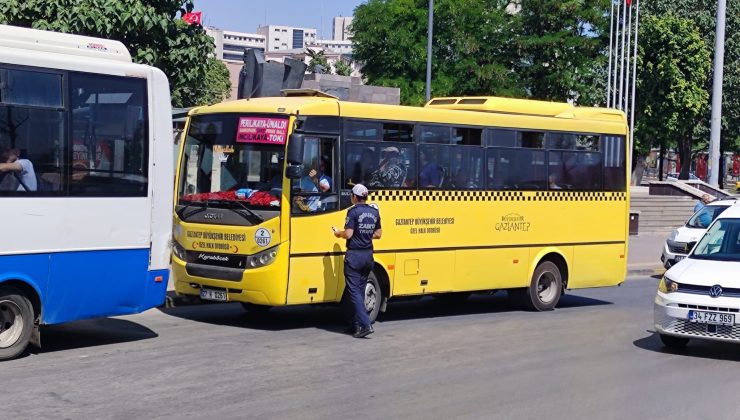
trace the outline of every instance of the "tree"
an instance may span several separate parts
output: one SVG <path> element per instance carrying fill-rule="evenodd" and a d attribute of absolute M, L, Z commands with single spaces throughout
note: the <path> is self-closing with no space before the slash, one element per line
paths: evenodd
<path fill-rule="evenodd" d="M 495 94 L 504 96 L 525 95 L 514 66 L 517 53 L 510 40 L 514 37 L 515 18 L 505 11 L 509 0 L 436 0 L 435 7 L 434 34 L 432 72 L 432 91 L 434 96 Z M 352 25 L 354 59 L 361 64 L 363 73 L 371 84 L 401 88 L 401 101 L 406 104 L 422 104 L 425 100 L 426 49 L 427 39 L 427 0 L 370 0 L 356 8 Z"/>
<path fill-rule="evenodd" d="M 335 74 L 341 76 L 351 76 L 352 72 L 352 68 L 350 62 L 344 59 L 340 59 L 335 62 L 334 66 L 335 70 Z"/>
<path fill-rule="evenodd" d="M 650 138 L 664 142 L 668 139 L 676 139 L 680 155 L 684 163 L 690 155 L 696 128 L 704 117 L 707 110 L 709 96 L 706 85 L 711 68 L 711 57 L 710 52 L 698 29 L 691 20 L 669 13 L 660 17 L 649 15 L 642 18 L 641 25 L 638 64 L 639 70 L 637 84 L 640 93 L 636 103 L 636 122 L 643 148 Z M 681 179 L 688 179 L 689 165 L 685 164 L 681 167 Z"/>
<path fill-rule="evenodd" d="M 722 149 L 732 151 L 740 151 L 740 1 L 727 1 L 727 12 L 724 73 Z M 717 0 L 651 0 L 644 1 L 641 13 L 654 16 L 660 16 L 670 13 L 691 20 L 698 29 L 711 53 L 710 61 L 713 57 L 714 48 Z M 710 111 L 708 107 L 705 114 L 699 123 L 695 132 L 695 139 L 697 143 L 706 142 L 709 136 Z M 711 93 L 712 77 L 708 77 L 705 89 Z"/>
<path fill-rule="evenodd" d="M 520 20 L 517 40 L 516 42 L 522 54 L 517 66 L 531 98 L 562 101 L 568 98 L 583 104 L 599 104 L 605 101 L 607 50 L 609 32 L 609 0 L 539 0 L 535 1 L 521 1 L 521 8 L 517 16 Z"/>
<path fill-rule="evenodd" d="M 591 104 L 603 101 L 605 84 L 606 40 L 604 33 L 608 28 L 607 11 L 609 0 L 553 0 L 531 1 L 491 0 L 435 0 L 432 82 L 433 96 L 469 95 L 527 96 L 542 99 L 558 100 L 575 99 L 580 103 Z M 425 87 L 427 27 L 427 0 L 370 0 L 365 4 L 358 6 L 352 26 L 354 58 L 362 64 L 364 73 L 370 83 L 401 88 L 402 103 L 423 104 Z"/>
<path fill-rule="evenodd" d="M 214 61 L 206 59 L 214 53 L 214 42 L 200 25 L 187 25 L 181 18 L 182 14 L 193 10 L 193 0 L 129 0 L 125 1 L 107 0 L 0 0 L 0 23 L 120 40 L 130 51 L 134 61 L 158 67 L 169 77 L 173 106 L 186 107 L 205 104 L 222 97 L 228 90 L 226 84 L 208 85 L 208 71 L 217 71 Z"/>
<path fill-rule="evenodd" d="M 331 73 L 331 68 L 323 50 L 313 50 L 307 47 L 306 52 L 310 59 L 307 69 L 308 73 L 316 73 L 319 66 L 323 69 L 323 72 Z"/>

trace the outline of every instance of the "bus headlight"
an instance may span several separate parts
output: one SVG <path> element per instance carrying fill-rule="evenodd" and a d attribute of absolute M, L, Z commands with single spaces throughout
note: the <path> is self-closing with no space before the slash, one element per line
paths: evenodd
<path fill-rule="evenodd" d="M 670 293 L 677 292 L 679 284 L 665 276 L 664 275 L 659 284 L 659 291 L 660 291 L 664 293 Z"/>
<path fill-rule="evenodd" d="M 174 255 L 179 259 L 183 261 L 187 261 L 186 258 L 186 252 L 185 250 L 177 241 L 173 240 L 172 245 L 172 250 Z"/>
<path fill-rule="evenodd" d="M 252 255 L 248 257 L 248 268 L 257 268 L 268 265 L 274 262 L 276 258 L 277 254 L 277 247 L 274 247 L 256 254 Z"/>

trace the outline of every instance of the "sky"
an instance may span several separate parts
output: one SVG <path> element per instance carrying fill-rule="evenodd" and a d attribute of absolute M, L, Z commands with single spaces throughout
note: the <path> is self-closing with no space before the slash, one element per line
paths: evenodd
<path fill-rule="evenodd" d="M 332 27 L 332 17 L 337 16 L 351 16 L 355 7 L 365 0 L 194 0 L 194 11 L 202 11 L 202 25 L 207 26 L 215 26 L 221 29 L 251 33 L 255 33 L 258 26 L 266 24 L 282 25 L 307 28 L 316 28 L 319 39 L 331 39 Z"/>

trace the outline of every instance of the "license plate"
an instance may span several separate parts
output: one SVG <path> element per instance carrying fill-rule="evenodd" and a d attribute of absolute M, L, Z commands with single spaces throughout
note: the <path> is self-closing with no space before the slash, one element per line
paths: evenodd
<path fill-rule="evenodd" d="M 735 324 L 735 315 L 727 313 L 707 312 L 700 311 L 690 310 L 688 314 L 688 318 L 689 322 L 708 324 L 717 325 L 726 325 L 731 326 Z"/>
<path fill-rule="evenodd" d="M 228 300 L 227 292 L 222 290 L 218 290 L 201 288 L 200 293 L 200 298 L 205 300 L 220 301 L 224 301 L 224 302 Z"/>
<path fill-rule="evenodd" d="M 686 257 L 684 256 L 677 255 L 675 258 L 675 262 L 678 262 L 684 259 Z"/>

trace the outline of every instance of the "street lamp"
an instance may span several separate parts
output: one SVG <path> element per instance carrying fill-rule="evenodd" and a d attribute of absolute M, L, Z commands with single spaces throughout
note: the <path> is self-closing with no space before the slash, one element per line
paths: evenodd
<path fill-rule="evenodd" d="M 711 112 L 710 159 L 711 169 L 709 183 L 714 186 L 718 186 L 719 177 L 720 155 L 721 120 L 722 114 L 723 67 L 724 60 L 726 0 L 718 0 L 715 43 L 713 87 Z"/>

